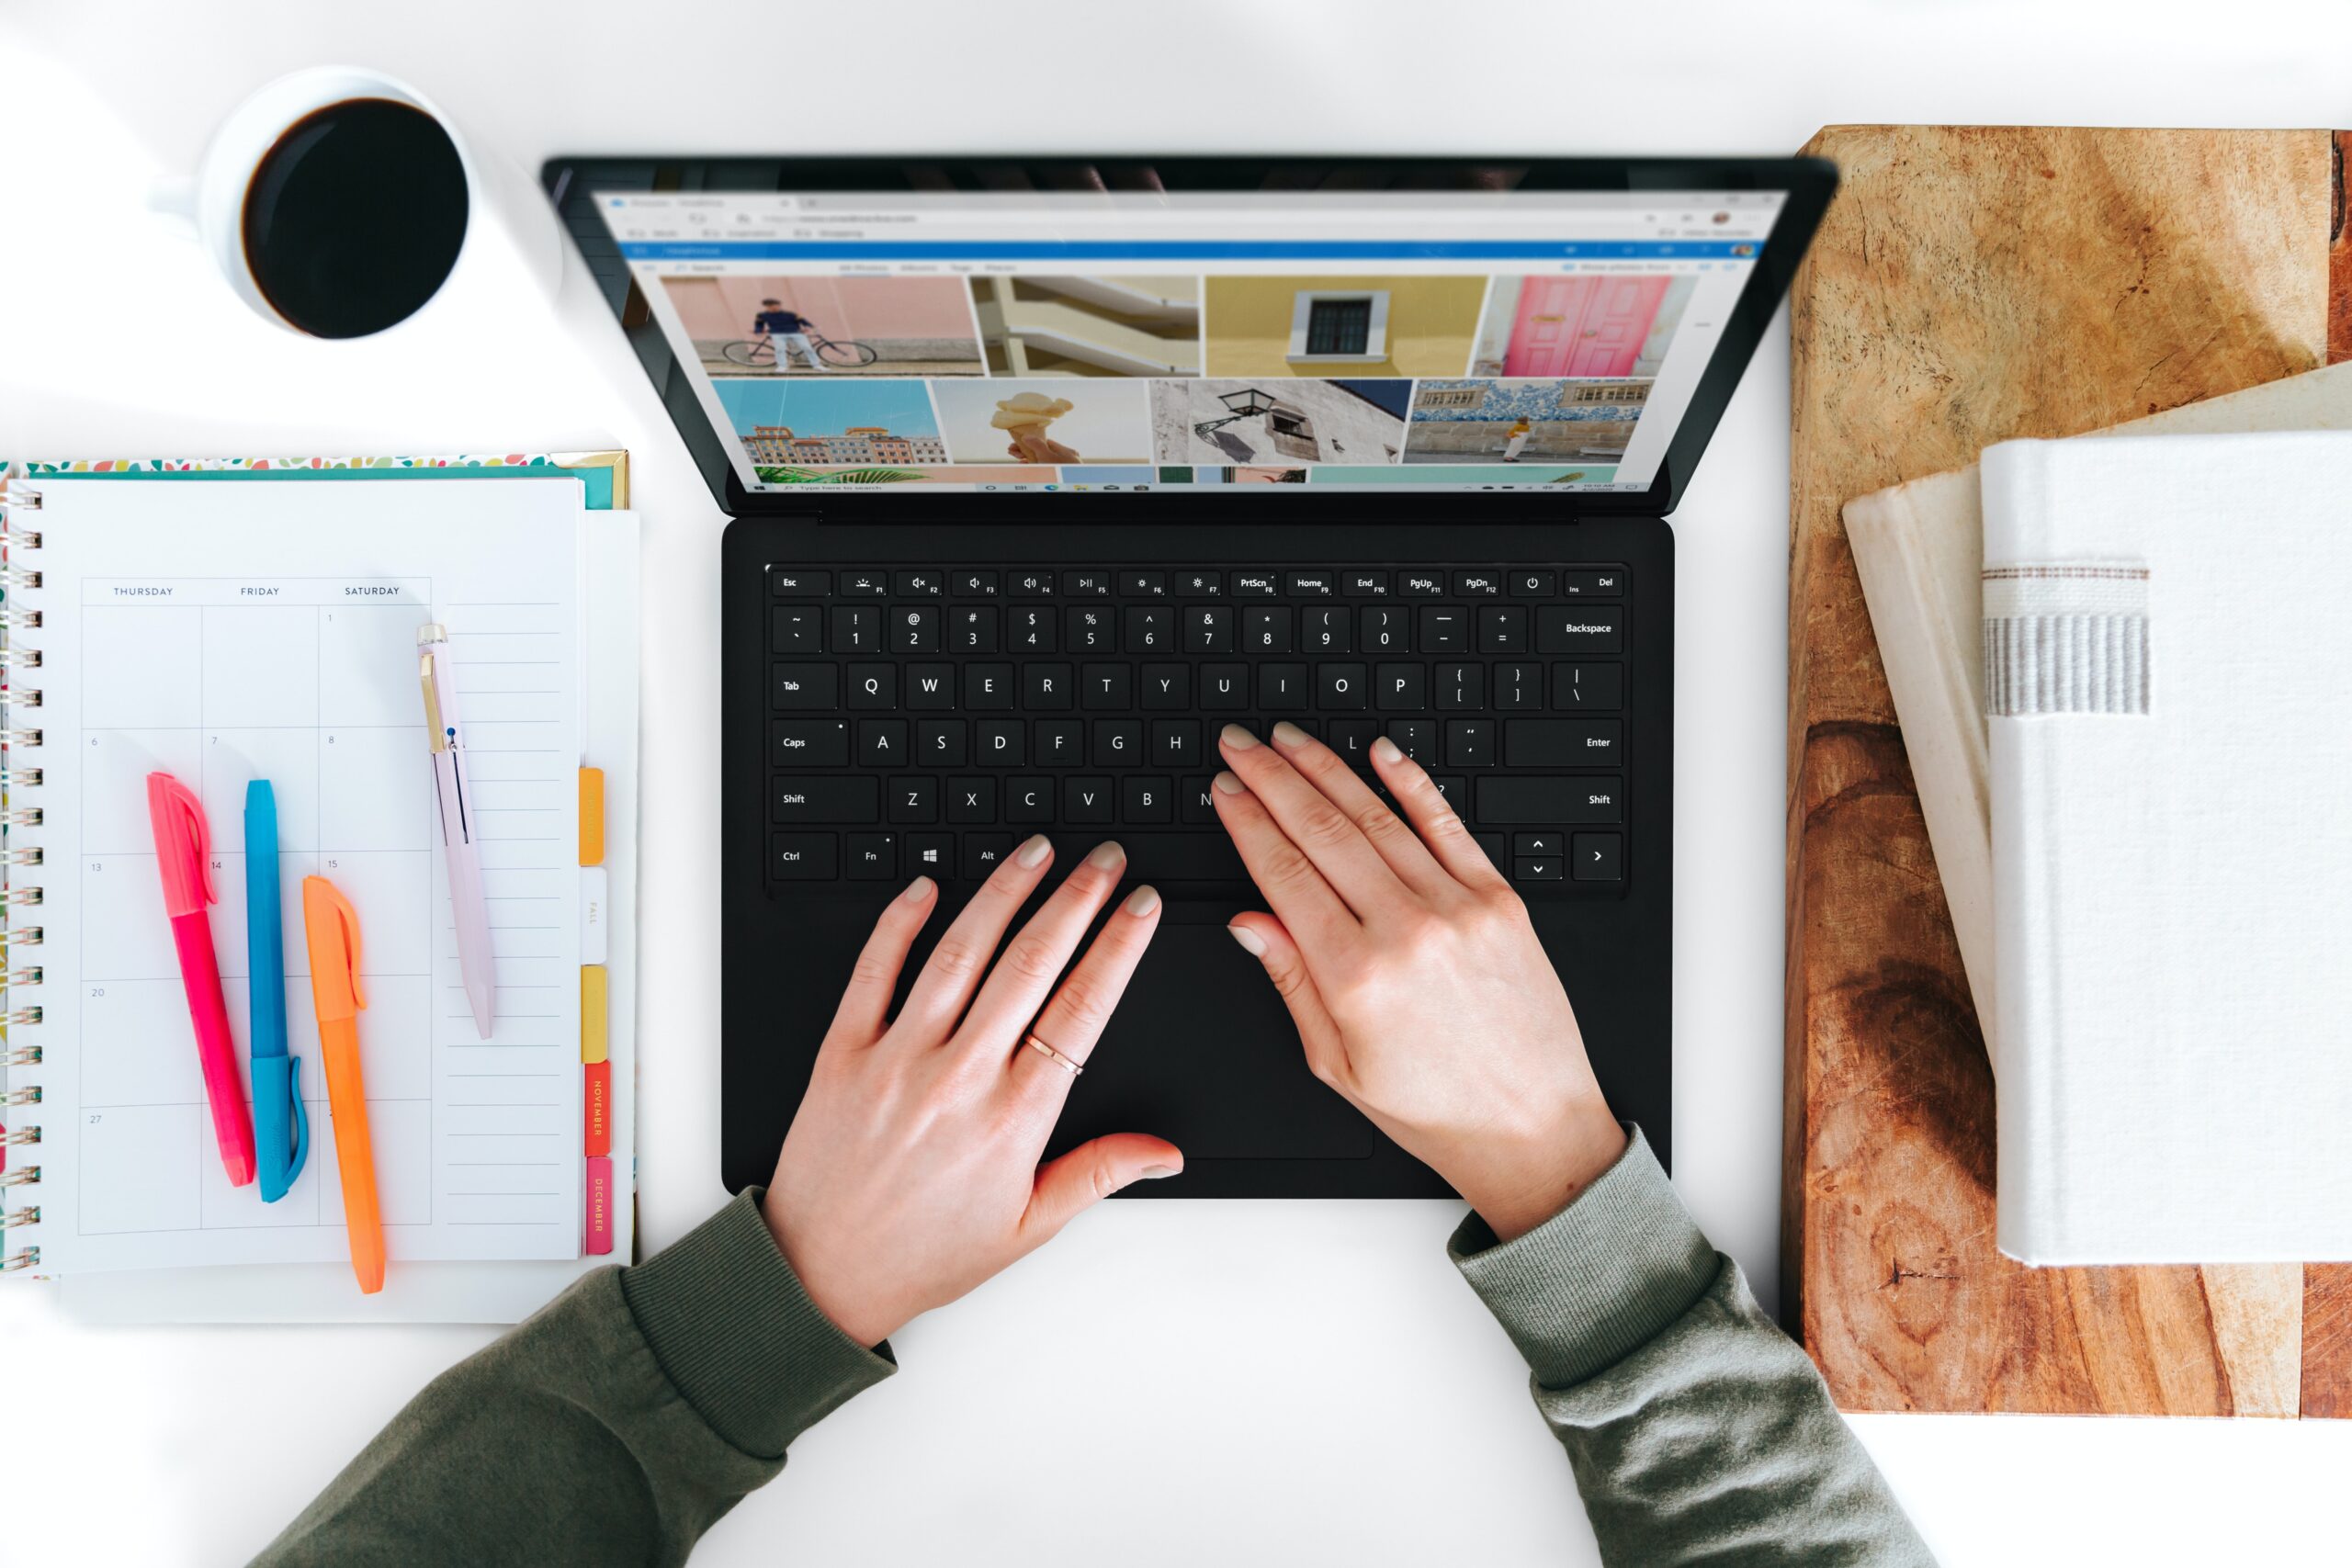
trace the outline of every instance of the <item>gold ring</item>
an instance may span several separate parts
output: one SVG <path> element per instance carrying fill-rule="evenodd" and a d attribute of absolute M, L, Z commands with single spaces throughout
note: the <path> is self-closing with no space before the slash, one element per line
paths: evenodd
<path fill-rule="evenodd" d="M 1084 1066 L 1052 1046 L 1032 1032 L 1023 1040 L 1023 1044 L 1042 1054 L 1074 1078 L 1084 1072 Z"/>

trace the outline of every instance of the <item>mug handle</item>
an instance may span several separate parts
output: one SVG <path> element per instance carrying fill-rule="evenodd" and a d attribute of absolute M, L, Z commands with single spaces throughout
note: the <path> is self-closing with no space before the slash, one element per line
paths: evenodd
<path fill-rule="evenodd" d="M 201 238 L 196 217 L 197 183 L 192 177 L 170 175 L 158 178 L 150 188 L 146 204 L 149 210 L 164 221 L 164 226 L 176 236 L 191 243 Z"/>

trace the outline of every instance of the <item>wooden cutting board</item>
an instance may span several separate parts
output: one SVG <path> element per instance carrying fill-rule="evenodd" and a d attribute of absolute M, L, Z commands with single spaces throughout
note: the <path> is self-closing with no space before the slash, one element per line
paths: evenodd
<path fill-rule="evenodd" d="M 1843 184 L 1792 291 L 1792 547 L 1782 1283 L 1789 1319 L 1845 1409 L 2352 1416 L 2352 1266 L 2025 1269 L 1995 1249 L 1993 1094 L 1990 1070 L 1839 513 L 1847 500 L 1902 480 L 1966 465 L 2002 438 L 2068 435 L 2352 357 L 2352 245 L 2344 235 L 2343 133 L 1991 128 L 1830 127 L 1804 149 L 1838 164 Z"/>

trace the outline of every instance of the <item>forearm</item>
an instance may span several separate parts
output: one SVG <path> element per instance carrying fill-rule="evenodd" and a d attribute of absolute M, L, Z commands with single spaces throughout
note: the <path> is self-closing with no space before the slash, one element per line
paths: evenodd
<path fill-rule="evenodd" d="M 1453 1256 L 1529 1360 L 1536 1403 L 1567 1453 L 1605 1560 L 1612 1563 L 1932 1563 L 1932 1560 L 1873 1465 L 1837 1412 L 1812 1362 L 1760 1311 L 1733 1262 L 1709 1247 L 1637 1134 L 1620 1160 L 1555 1217 L 1504 1246 L 1474 1214 L 1454 1235 Z"/>
<path fill-rule="evenodd" d="M 847 1340 L 809 1302 L 759 1216 L 755 1189 L 642 1267 L 591 1273 L 520 1326 L 428 1384 L 256 1561 L 260 1565 L 560 1562 L 576 1565 L 680 1563 L 710 1524 L 783 1468 L 786 1447 L 801 1430 L 892 1370 L 891 1362 Z"/>

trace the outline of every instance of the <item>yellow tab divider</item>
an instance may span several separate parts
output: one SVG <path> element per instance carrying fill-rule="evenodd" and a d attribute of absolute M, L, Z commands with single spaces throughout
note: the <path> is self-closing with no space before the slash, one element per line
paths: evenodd
<path fill-rule="evenodd" d="M 599 965 L 583 965 L 581 970 L 581 1046 L 582 1063 L 591 1065 L 607 1061 L 607 990 L 605 967 Z"/>

